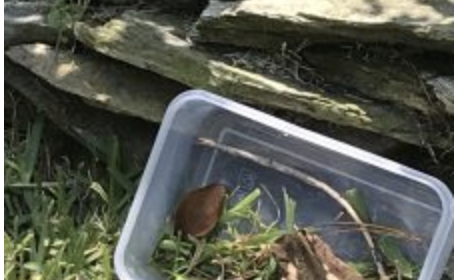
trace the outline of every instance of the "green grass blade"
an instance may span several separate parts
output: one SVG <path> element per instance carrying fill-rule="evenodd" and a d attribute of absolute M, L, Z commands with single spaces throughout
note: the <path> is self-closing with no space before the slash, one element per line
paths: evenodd
<path fill-rule="evenodd" d="M 109 144 L 109 153 L 107 159 L 107 164 L 108 168 L 112 169 L 116 169 L 119 167 L 120 153 L 120 144 L 118 138 L 113 136 L 110 140 L 108 146 Z"/>
<path fill-rule="evenodd" d="M 102 200 L 107 203 L 108 203 L 109 199 L 108 195 L 101 185 L 97 182 L 92 182 L 89 188 L 99 195 Z"/>
<path fill-rule="evenodd" d="M 407 279 L 414 279 L 415 274 L 414 276 L 415 266 L 402 252 L 397 241 L 393 238 L 388 236 L 383 236 L 378 239 L 378 246 L 382 252 L 389 262 L 395 266 L 399 274 L 403 277 Z"/>
<path fill-rule="evenodd" d="M 273 229 L 268 232 L 260 233 L 253 235 L 245 242 L 243 242 L 243 245 L 246 246 L 260 247 L 261 245 L 265 245 L 274 243 L 277 239 L 283 236 L 283 231 L 278 229 Z"/>
<path fill-rule="evenodd" d="M 31 129 L 27 132 L 27 139 L 26 148 L 21 160 L 20 167 L 21 165 L 21 181 L 24 183 L 30 183 L 38 159 L 38 155 L 44 126 L 44 117 L 41 115 L 39 115 L 32 125 Z"/>
<path fill-rule="evenodd" d="M 116 168 L 112 167 L 108 167 L 107 170 L 112 180 L 112 183 L 119 186 L 128 191 L 131 191 L 134 185 L 132 181 L 126 175 L 121 172 Z"/>
<path fill-rule="evenodd" d="M 42 267 L 39 263 L 35 262 L 28 262 L 24 264 L 24 268 L 31 271 L 36 272 L 40 272 L 42 271 Z"/>
<path fill-rule="evenodd" d="M 226 223 L 238 218 L 247 217 L 248 215 L 251 211 L 253 205 L 258 199 L 261 195 L 261 191 L 260 189 L 256 189 L 250 193 L 223 214 L 220 220 L 222 224 Z"/>
<path fill-rule="evenodd" d="M 101 264 L 103 273 L 103 275 L 102 279 L 106 279 L 107 280 L 112 279 L 113 271 L 111 263 L 112 263 L 111 258 L 111 253 L 107 245 L 103 245 L 102 250 L 103 251 Z"/>
<path fill-rule="evenodd" d="M 347 190 L 345 193 L 345 197 L 346 199 L 354 209 L 360 217 L 362 221 L 366 223 L 370 223 L 371 220 L 366 202 L 366 201 L 362 193 L 358 189 L 352 188 L 354 189 Z"/>
<path fill-rule="evenodd" d="M 12 161 L 13 160 L 5 159 L 5 162 L 6 166 L 10 168 L 16 170 L 14 171 L 20 172 L 21 170 L 21 169 L 18 164 Z"/>
<path fill-rule="evenodd" d="M 286 220 L 286 231 L 289 233 L 293 233 L 294 229 L 295 220 L 296 202 L 292 199 L 289 196 L 285 190 L 284 191 L 284 197 Z"/>

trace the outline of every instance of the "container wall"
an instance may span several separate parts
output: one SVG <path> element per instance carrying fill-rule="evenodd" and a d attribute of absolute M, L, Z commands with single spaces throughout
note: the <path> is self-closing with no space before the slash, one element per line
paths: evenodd
<path fill-rule="evenodd" d="M 338 221 L 351 221 L 342 212 L 337 203 L 323 193 L 291 176 L 283 174 L 245 159 L 229 155 L 197 144 L 197 139 L 203 137 L 280 162 L 323 181 L 341 193 L 353 188 L 359 189 L 366 199 L 371 217 L 374 223 L 397 229 L 420 238 L 420 242 L 404 241 L 404 250 L 419 265 L 423 264 L 436 231 L 441 225 L 443 208 L 441 195 L 417 174 L 402 166 L 361 151 L 357 149 L 304 130 L 225 99 L 203 93 L 185 94 L 172 104 L 167 113 L 137 195 L 121 239 L 119 258 L 126 258 L 132 266 L 147 266 L 167 219 L 171 216 L 175 206 L 185 192 L 193 188 L 216 182 L 225 184 L 235 191 L 232 199 L 236 200 L 256 188 L 262 189 L 261 212 L 266 221 L 283 223 L 284 218 L 283 195 L 285 190 L 297 203 L 296 223 L 300 226 L 313 226 L 319 228 L 324 239 L 333 246 L 338 254 L 345 259 L 356 260 L 369 258 L 363 246 L 364 242 L 357 231 L 339 231 L 330 225 Z M 158 279 L 153 269 L 149 277 L 137 279 Z M 137 271 L 146 271 L 150 268 L 141 268 Z"/>

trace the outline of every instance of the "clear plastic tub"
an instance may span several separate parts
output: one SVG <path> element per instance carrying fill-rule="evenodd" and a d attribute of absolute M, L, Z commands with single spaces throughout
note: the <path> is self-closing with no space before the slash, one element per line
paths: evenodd
<path fill-rule="evenodd" d="M 453 197 L 445 185 L 438 180 L 399 164 L 291 124 L 251 108 L 204 91 L 194 90 L 183 93 L 172 102 L 167 111 L 145 170 L 115 253 L 115 268 L 120 280 L 158 280 L 165 279 L 150 263 L 151 256 L 158 242 L 159 235 L 168 217 L 183 194 L 189 189 L 215 182 L 223 183 L 233 188 L 239 186 L 241 190 L 238 194 L 247 193 L 257 186 L 262 188 L 262 217 L 267 220 L 281 219 L 281 200 L 284 188 L 297 203 L 296 221 L 298 225 L 306 226 L 330 223 L 341 213 L 341 208 L 323 193 L 295 179 L 248 161 L 196 144 L 198 137 L 204 137 L 267 157 L 305 172 L 326 182 L 340 192 L 354 188 L 360 189 L 366 198 L 373 222 L 420 236 L 423 241 L 418 243 L 406 242 L 403 247 L 404 252 L 422 267 L 419 280 L 440 280 L 446 263 L 453 247 L 453 226 L 454 222 Z M 358 233 L 341 233 L 329 230 L 323 232 L 323 237 L 341 258 L 348 260 L 367 258 L 363 240 Z"/>

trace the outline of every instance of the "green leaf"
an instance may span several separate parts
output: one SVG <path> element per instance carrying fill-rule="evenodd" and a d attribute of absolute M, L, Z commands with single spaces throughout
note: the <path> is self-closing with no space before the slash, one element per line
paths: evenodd
<path fill-rule="evenodd" d="M 354 188 L 354 189 L 347 190 L 345 193 L 345 197 L 346 199 L 354 209 L 357 213 L 363 222 L 368 223 L 370 223 L 370 217 L 367 205 L 365 199 L 363 195 L 359 190 Z"/>
<path fill-rule="evenodd" d="M 256 202 L 261 195 L 261 193 L 260 189 L 255 189 L 223 214 L 219 222 L 223 224 L 239 218 L 246 217 L 250 213 L 254 203 Z"/>
<path fill-rule="evenodd" d="M 92 182 L 89 188 L 95 192 L 102 198 L 104 202 L 108 202 L 109 200 L 108 194 L 105 191 L 101 185 L 97 182 Z"/>
<path fill-rule="evenodd" d="M 24 268 L 26 268 L 28 270 L 36 272 L 40 272 L 42 271 L 42 267 L 39 263 L 35 262 L 28 262 L 24 264 Z"/>
<path fill-rule="evenodd" d="M 415 267 L 413 263 L 408 259 L 405 256 L 401 250 L 397 241 L 397 240 L 389 236 L 383 236 L 378 239 L 378 246 L 384 255 L 391 264 L 395 266 L 398 272 L 401 276 L 409 279 L 413 279 L 414 275 Z"/>
<path fill-rule="evenodd" d="M 294 229 L 295 218 L 296 202 L 292 199 L 289 196 L 285 190 L 284 191 L 284 197 L 286 220 L 286 231 L 289 233 L 293 233 Z"/>
<path fill-rule="evenodd" d="M 128 177 L 118 170 L 118 168 L 110 167 L 108 167 L 107 170 L 115 183 L 120 186 L 127 191 L 132 189 L 134 184 L 133 183 Z"/>
<path fill-rule="evenodd" d="M 5 159 L 5 164 L 9 167 L 13 169 L 18 172 L 20 172 L 21 169 L 20 168 L 16 163 L 8 159 Z"/>
<path fill-rule="evenodd" d="M 171 251 L 175 251 L 178 250 L 179 247 L 175 241 L 173 240 L 165 239 L 167 240 L 162 240 L 158 246 L 159 250 L 160 249 Z"/>
<path fill-rule="evenodd" d="M 10 258 L 14 257 L 14 247 L 15 247 L 13 242 L 10 236 L 5 232 L 4 233 L 4 250 L 5 260 L 9 258 Z"/>
<path fill-rule="evenodd" d="M 103 274 L 103 279 L 112 279 L 112 277 L 113 271 L 111 263 L 112 263 L 111 258 L 111 254 L 109 249 L 106 244 L 105 246 L 103 243 L 102 250 L 103 254 L 101 255 L 103 256 L 101 261 Z"/>
<path fill-rule="evenodd" d="M 375 265 L 371 262 L 348 262 L 347 264 L 352 267 L 356 269 L 361 275 L 372 275 L 376 273 L 376 269 Z"/>
<path fill-rule="evenodd" d="M 38 154 L 44 126 L 44 117 L 41 115 L 39 115 L 33 124 L 31 129 L 27 132 L 27 142 L 25 151 L 20 161 L 21 173 L 21 179 L 22 183 L 30 183 L 38 158 Z"/>
<path fill-rule="evenodd" d="M 109 152 L 107 156 L 107 164 L 109 169 L 111 169 L 115 170 L 119 166 L 120 156 L 120 144 L 118 138 L 114 136 L 112 136 L 108 144 L 109 145 L 108 150 L 109 148 Z"/>
<path fill-rule="evenodd" d="M 271 244 L 273 243 L 279 238 L 283 235 L 283 231 L 278 229 L 272 229 L 268 232 L 260 233 L 253 235 L 249 238 L 248 238 L 246 242 L 242 242 L 243 246 L 249 246 L 258 247 L 262 245 Z"/>
<path fill-rule="evenodd" d="M 99 262 L 99 260 L 103 257 L 104 251 L 105 250 L 100 249 L 100 246 L 98 245 L 84 251 L 84 255 L 86 263 L 90 264 L 95 262 Z"/>
<path fill-rule="evenodd" d="M 271 279 L 275 273 L 278 267 L 277 262 L 274 257 L 270 257 L 268 263 L 266 267 L 262 269 L 259 279 Z"/>

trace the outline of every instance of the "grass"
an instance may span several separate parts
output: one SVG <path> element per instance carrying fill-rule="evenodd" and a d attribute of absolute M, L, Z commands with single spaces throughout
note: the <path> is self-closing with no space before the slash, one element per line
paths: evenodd
<path fill-rule="evenodd" d="M 75 157 L 70 150 L 58 151 L 59 142 L 64 141 L 73 146 L 77 144 L 68 138 L 54 137 L 50 130 L 51 124 L 38 114 L 27 120 L 20 120 L 13 113 L 5 131 L 5 152 L 4 247 L 4 280 L 71 279 L 116 279 L 112 263 L 113 251 L 137 184 L 138 171 L 127 170 L 122 164 L 122 157 L 119 153 L 121 143 L 114 138 L 107 144 L 91 143 L 92 148 L 83 157 Z M 208 258 L 214 261 L 208 266 L 197 266 L 199 275 L 229 275 L 225 269 L 228 264 L 232 267 L 231 274 L 252 273 L 259 279 L 266 279 L 273 275 L 277 265 L 267 253 L 258 255 L 283 232 L 262 223 L 251 207 L 259 196 L 259 189 L 223 213 L 221 221 L 228 226 L 226 232 L 231 239 L 212 242 L 202 242 L 195 240 L 184 240 L 166 232 L 155 256 L 169 260 L 163 268 L 176 279 L 186 279 L 193 268 Z M 410 274 L 411 269 L 394 248 L 398 247 L 384 239 L 386 252 L 395 262 L 402 274 Z M 290 233 L 293 229 L 295 203 L 284 193 L 286 204 L 286 231 Z M 237 231 L 237 225 L 245 218 L 252 220 L 261 234 L 245 235 Z M 363 212 L 363 206 L 357 194 L 349 193 L 358 211 Z M 253 263 L 244 260 L 264 256 Z"/>
<path fill-rule="evenodd" d="M 110 154 L 102 164 L 89 152 L 85 159 L 77 162 L 63 154 L 55 154 L 54 147 L 58 145 L 47 132 L 47 124 L 43 117 L 38 115 L 29 123 L 26 131 L 20 131 L 17 120 L 12 121 L 10 127 L 5 129 L 5 198 L 4 202 L 5 218 L 4 244 L 5 264 L 4 280 L 12 280 L 95 279 L 116 279 L 112 265 L 113 250 L 130 201 L 135 190 L 135 178 L 126 177 L 120 167 L 121 159 L 118 152 L 118 143 L 114 140 Z"/>
<path fill-rule="evenodd" d="M 184 236 L 174 230 L 172 224 L 166 226 L 162 237 L 152 257 L 152 265 L 171 279 L 265 279 L 280 279 L 282 272 L 278 268 L 278 262 L 273 252 L 277 245 L 276 241 L 285 235 L 293 236 L 300 230 L 296 227 L 295 220 L 296 202 L 284 191 L 285 224 L 284 228 L 278 228 L 276 223 L 264 224 L 261 217 L 257 203 L 261 193 L 261 189 L 256 189 L 233 205 L 227 204 L 218 222 L 217 230 L 204 238 L 198 239 L 191 236 Z M 399 240 L 392 235 L 394 229 L 382 228 L 378 226 L 376 238 L 378 248 L 384 258 L 384 263 L 388 268 L 387 275 L 392 279 L 416 279 L 421 268 L 412 263 L 402 252 Z M 371 223 L 363 195 L 355 189 L 347 191 L 347 198 L 366 223 Z M 361 262 L 351 263 L 367 279 L 377 279 L 374 263 Z M 306 232 L 317 232 L 316 228 L 302 228 Z M 332 259 L 320 259 L 321 261 L 331 263 Z M 236 194 L 235 189 L 231 196 Z M 374 224 L 365 224 L 370 226 Z"/>
<path fill-rule="evenodd" d="M 108 145 L 101 147 L 101 143 L 91 143 L 92 150 L 81 162 L 73 162 L 71 158 L 49 152 L 56 143 L 46 132 L 46 120 L 38 114 L 22 131 L 13 126 L 5 131 L 5 229 L 5 267 L 4 280 L 71 279 L 116 279 L 112 265 L 113 251 L 136 185 L 135 177 L 125 176 L 130 173 L 121 165 L 120 144 L 114 137 Z M 286 232 L 294 232 L 294 215 L 296 203 L 284 192 L 286 228 L 281 230 L 272 225 L 263 224 L 254 206 L 262 193 L 257 189 L 225 211 L 220 220 L 227 238 L 211 240 L 184 239 L 169 232 L 165 232 L 154 258 L 164 272 L 174 279 L 186 279 L 190 276 L 205 279 L 215 279 L 221 276 L 231 278 L 270 279 L 276 274 L 277 264 L 270 250 L 270 246 Z M 239 227 L 245 226 L 247 221 L 252 226 L 247 233 L 239 231 Z M 99 164 L 96 156 L 104 155 L 103 164 Z M 402 257 L 395 251 L 391 252 L 397 256 Z"/>
<path fill-rule="evenodd" d="M 217 238 L 217 234 L 212 234 L 204 239 L 182 238 L 180 234 L 174 234 L 171 226 L 164 234 L 152 258 L 152 264 L 156 266 L 166 275 L 172 279 L 259 279 L 273 279 L 277 277 L 277 262 L 272 254 L 272 244 L 285 233 L 273 225 L 267 225 L 262 222 L 259 213 L 255 210 L 255 206 L 261 194 L 260 189 L 256 189 L 232 206 L 226 208 L 219 221 L 220 227 L 217 231 L 225 238 Z"/>

